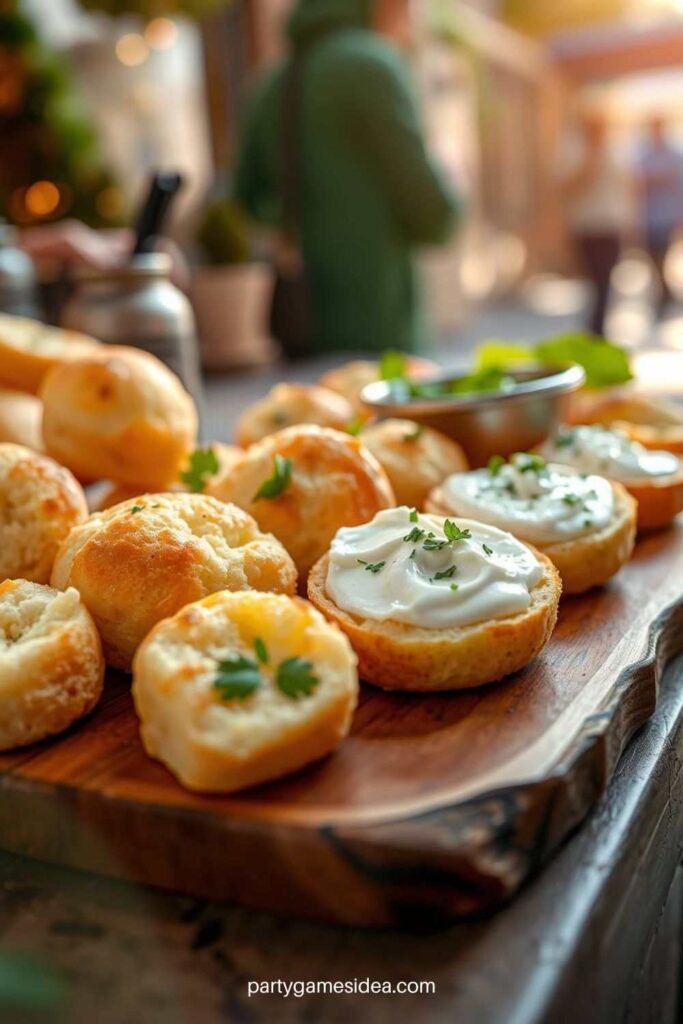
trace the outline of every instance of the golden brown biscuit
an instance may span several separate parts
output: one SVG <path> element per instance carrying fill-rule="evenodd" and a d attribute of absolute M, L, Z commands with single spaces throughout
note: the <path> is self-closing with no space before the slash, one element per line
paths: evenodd
<path fill-rule="evenodd" d="M 42 431 L 42 403 L 36 396 L 27 393 L 4 389 L 0 389 L 0 442 L 9 442 L 23 445 L 37 451 L 43 450 Z"/>
<path fill-rule="evenodd" d="M 328 754 L 348 732 L 358 693 L 357 661 L 345 636 L 303 600 L 275 594 L 220 592 L 188 606 L 155 627 L 139 649 L 134 662 L 133 695 L 140 720 L 143 743 L 149 755 L 163 761 L 186 787 L 200 791 L 229 792 L 278 778 Z"/>
<path fill-rule="evenodd" d="M 170 482 L 163 490 L 190 493 L 200 493 L 205 491 L 212 477 L 222 475 L 234 466 L 244 454 L 243 449 L 218 442 L 213 442 L 208 446 L 190 453 L 189 460 L 192 461 L 196 452 L 205 453 L 210 449 L 215 457 L 216 470 L 211 466 L 211 473 L 203 474 L 200 468 L 193 472 L 188 461 L 179 478 L 176 482 Z M 122 502 L 140 495 L 140 488 L 132 485 L 109 483 L 102 489 L 96 488 L 97 493 L 91 498 L 90 511 L 102 511 Z M 198 490 L 196 485 L 201 485 Z"/>
<path fill-rule="evenodd" d="M 136 649 L 151 627 L 183 606 L 219 590 L 258 590 L 294 593 L 297 573 L 289 555 L 274 537 L 261 533 L 253 519 L 240 509 L 201 495 L 165 493 L 139 496 L 91 517 L 81 526 L 71 531 L 59 550 L 52 574 L 52 585 L 61 589 L 74 585 L 101 631 L 106 661 L 117 668 L 129 669 Z"/>
<path fill-rule="evenodd" d="M 74 588 L 63 593 L 46 586 L 22 580 L 8 580 L 0 585 L 0 751 L 35 742 L 62 731 L 93 708 L 100 696 L 103 681 L 104 665 L 99 637 L 93 622 Z"/>
<path fill-rule="evenodd" d="M 352 360 L 325 373 L 319 380 L 319 384 L 344 396 L 354 407 L 357 414 L 369 416 L 371 412 L 360 402 L 360 395 L 364 387 L 379 380 L 381 375 L 381 365 L 379 360 Z M 433 361 L 414 356 L 405 356 L 405 370 L 410 377 L 418 379 L 428 377 L 439 372 L 441 368 Z"/>
<path fill-rule="evenodd" d="M 40 391 L 44 406 L 43 431 L 46 450 L 84 482 L 108 478 L 118 483 L 138 485 L 139 489 L 163 487 L 177 477 L 196 441 L 197 415 L 193 400 L 176 376 L 156 357 L 132 348 L 103 346 L 100 354 L 76 360 L 53 369 L 47 376 Z"/>
<path fill-rule="evenodd" d="M 583 423 L 592 423 L 622 430 L 633 440 L 642 444 L 649 449 L 664 450 L 683 455 L 683 405 L 657 397 L 630 393 L 610 392 L 608 394 L 595 399 L 591 405 L 583 407 Z"/>
<path fill-rule="evenodd" d="M 266 397 L 248 408 L 239 419 L 236 429 L 236 440 L 239 445 L 246 447 L 273 433 L 293 425 L 309 423 L 341 430 L 353 419 L 354 413 L 352 406 L 340 395 L 328 389 L 317 386 L 293 383 L 280 383 L 271 390 Z"/>
<path fill-rule="evenodd" d="M 548 558 L 528 546 L 543 566 L 543 576 L 530 592 L 531 603 L 526 611 L 500 619 L 492 619 L 471 625 L 446 629 L 423 628 L 397 621 L 361 618 L 337 606 L 328 594 L 326 584 L 330 555 L 324 555 L 312 569 L 308 582 L 308 598 L 329 620 L 336 623 L 348 636 L 359 660 L 360 678 L 385 689 L 430 692 L 475 687 L 496 681 L 524 667 L 537 656 L 549 639 L 555 625 L 562 586 L 558 572 Z"/>
<path fill-rule="evenodd" d="M 430 491 L 452 473 L 464 471 L 469 467 L 461 446 L 438 431 L 404 419 L 387 419 L 368 426 L 361 432 L 360 439 L 376 457 L 384 469 L 391 483 L 398 504 L 403 504 L 422 509 Z"/>
<path fill-rule="evenodd" d="M 57 549 L 72 528 L 87 518 L 87 505 L 82 489 L 71 473 L 46 456 L 19 445 L 0 442 L 0 580 L 22 578 L 39 583 L 48 582 Z"/>
<path fill-rule="evenodd" d="M 329 546 L 331 539 L 340 527 L 360 523 L 372 518 L 379 509 L 391 507 L 396 502 L 388 478 L 376 459 L 358 439 L 340 432 L 311 425 L 299 425 L 274 434 L 251 447 L 231 471 L 209 484 L 206 492 L 223 501 L 233 502 L 253 515 L 262 529 L 273 533 L 291 554 L 303 581 L 311 566 Z"/>
<path fill-rule="evenodd" d="M 33 319 L 0 314 L 0 383 L 11 388 L 36 393 L 49 370 L 70 360 L 85 357 L 102 346 L 95 339 L 81 333 L 52 326 Z"/>

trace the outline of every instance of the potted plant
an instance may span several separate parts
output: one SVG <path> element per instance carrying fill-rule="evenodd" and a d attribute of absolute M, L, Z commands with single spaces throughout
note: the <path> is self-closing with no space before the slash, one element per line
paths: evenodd
<path fill-rule="evenodd" d="M 206 204 L 198 226 L 197 237 L 202 262 L 196 270 L 191 288 L 191 296 L 197 320 L 203 364 L 207 369 L 223 369 L 263 364 L 273 358 L 274 346 L 268 335 L 267 324 L 273 284 L 272 270 L 267 263 L 253 260 L 249 244 L 246 219 L 233 201 L 215 198 Z"/>

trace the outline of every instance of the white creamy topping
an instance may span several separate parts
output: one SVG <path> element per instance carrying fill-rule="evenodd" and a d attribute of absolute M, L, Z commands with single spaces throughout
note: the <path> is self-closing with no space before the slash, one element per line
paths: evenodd
<path fill-rule="evenodd" d="M 670 475 L 679 472 L 680 462 L 676 456 L 666 451 L 650 451 L 638 442 L 633 441 L 624 433 L 618 430 L 609 430 L 600 426 L 587 425 L 561 428 L 556 435 L 545 443 L 542 450 L 547 459 L 569 465 L 584 472 L 598 473 L 622 482 Z"/>
<path fill-rule="evenodd" d="M 439 516 L 419 514 L 404 506 L 379 512 L 372 521 L 356 527 L 340 529 L 332 542 L 326 584 L 327 593 L 337 606 L 359 617 L 382 621 L 390 620 L 430 629 L 447 629 L 510 616 L 527 610 L 530 603 L 529 592 L 543 576 L 543 568 L 530 550 L 508 533 L 478 522 L 458 520 L 457 525 Z"/>
<path fill-rule="evenodd" d="M 548 464 L 534 456 L 518 455 L 509 463 L 496 468 L 495 473 L 485 469 L 452 475 L 441 485 L 445 501 L 459 514 L 479 519 L 511 532 L 529 542 L 544 545 L 570 540 L 603 528 L 610 522 L 614 513 L 614 493 L 611 484 L 603 478 L 595 475 L 582 475 L 571 467 Z"/>

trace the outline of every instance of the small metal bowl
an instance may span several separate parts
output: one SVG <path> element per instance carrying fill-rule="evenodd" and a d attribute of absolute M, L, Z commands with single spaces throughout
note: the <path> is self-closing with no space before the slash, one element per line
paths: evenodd
<path fill-rule="evenodd" d="M 439 430 L 457 441 L 463 447 L 472 467 L 485 465 L 493 454 L 508 455 L 516 451 L 527 451 L 545 439 L 559 424 L 567 419 L 571 395 L 585 383 L 585 372 L 578 364 L 566 368 L 542 366 L 538 364 L 525 364 L 505 374 L 516 381 L 515 386 L 507 390 L 429 397 L 397 396 L 390 381 L 378 381 L 366 386 L 361 393 L 361 400 L 381 418 L 396 417 L 409 419 Z M 450 373 L 419 380 L 420 384 L 447 384 L 461 380 L 464 375 Z"/>

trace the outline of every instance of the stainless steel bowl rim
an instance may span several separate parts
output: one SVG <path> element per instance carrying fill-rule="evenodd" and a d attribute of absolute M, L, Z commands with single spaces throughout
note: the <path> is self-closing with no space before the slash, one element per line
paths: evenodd
<path fill-rule="evenodd" d="M 499 390 L 468 395 L 447 395 L 430 398 L 415 397 L 399 398 L 391 392 L 391 381 L 380 380 L 366 385 L 361 392 L 361 401 L 371 407 L 401 409 L 419 414 L 473 409 L 502 402 L 513 403 L 531 397 L 549 397 L 570 393 L 579 389 L 585 384 L 586 376 L 584 369 L 576 363 L 568 367 L 552 367 L 529 363 L 507 371 L 512 378 L 520 374 L 540 374 L 532 379 L 519 381 L 513 390 Z M 419 384 L 432 384 L 458 380 L 467 375 L 463 373 L 445 372 L 426 378 L 420 378 Z"/>

